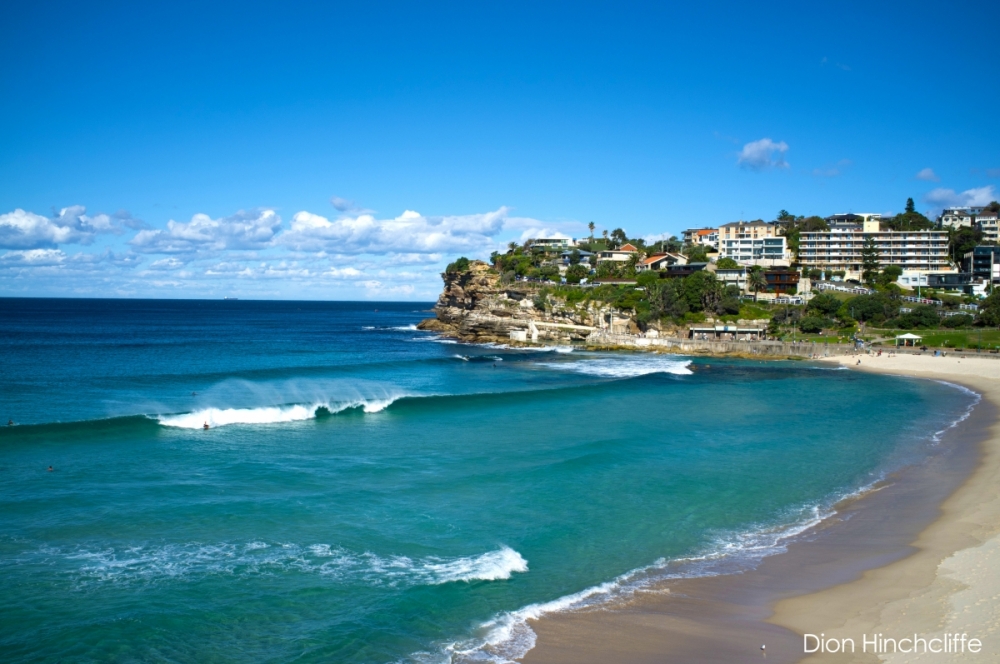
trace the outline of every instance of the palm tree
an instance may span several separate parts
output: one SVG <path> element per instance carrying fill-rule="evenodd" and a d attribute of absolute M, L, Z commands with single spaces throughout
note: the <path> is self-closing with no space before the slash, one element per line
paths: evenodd
<path fill-rule="evenodd" d="M 592 221 L 588 223 L 588 227 L 590 232 L 590 240 L 593 241 L 594 231 L 596 226 L 594 222 Z"/>
<path fill-rule="evenodd" d="M 748 288 L 754 292 L 754 302 L 757 303 L 757 295 L 758 291 L 767 289 L 768 285 L 765 275 L 761 266 L 753 266 L 748 273 Z"/>
<path fill-rule="evenodd" d="M 514 243 L 513 241 L 508 243 L 508 249 L 511 253 L 512 252 L 517 249 L 519 245 L 515 242 Z"/>

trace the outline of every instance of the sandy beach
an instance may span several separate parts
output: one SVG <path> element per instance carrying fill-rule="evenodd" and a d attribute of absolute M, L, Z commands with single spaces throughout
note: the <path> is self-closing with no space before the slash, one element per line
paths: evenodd
<path fill-rule="evenodd" d="M 838 638 L 877 633 L 902 639 L 915 633 L 926 639 L 964 633 L 983 642 L 982 653 L 975 655 L 968 652 L 873 655 L 812 655 L 808 661 L 874 661 L 909 662 L 1000 661 L 1000 503 L 1000 427 L 995 421 L 990 428 L 992 434 L 984 441 L 981 462 L 966 482 L 941 505 L 941 516 L 918 536 L 915 554 L 890 565 L 868 571 L 858 580 L 823 591 L 781 601 L 770 621 L 801 633 L 814 632 L 819 624 L 827 635 Z M 970 387 L 995 405 L 1000 404 L 1000 360 L 970 356 L 894 355 L 839 357 L 826 359 L 860 370 L 946 380 Z"/>
<path fill-rule="evenodd" d="M 765 559 L 757 569 L 741 575 L 682 580 L 623 605 L 596 611 L 555 615 L 532 623 L 539 638 L 524 662 L 778 662 L 936 662 L 1000 660 L 1000 473 L 1000 359 L 980 357 L 882 354 L 825 358 L 853 369 L 939 380 L 961 385 L 982 395 L 982 401 L 953 432 L 958 441 L 952 456 L 910 471 L 902 481 L 891 481 L 866 496 L 838 507 L 838 516 L 819 528 L 816 535 L 790 545 L 787 552 Z M 863 644 L 877 636 L 899 640 L 916 636 L 930 642 L 929 650 L 951 650 L 916 654 L 892 653 L 891 643 Z M 847 638 L 854 641 L 854 653 L 805 653 L 804 634 L 821 634 L 848 649 Z M 971 638 L 982 642 L 974 654 Z"/>

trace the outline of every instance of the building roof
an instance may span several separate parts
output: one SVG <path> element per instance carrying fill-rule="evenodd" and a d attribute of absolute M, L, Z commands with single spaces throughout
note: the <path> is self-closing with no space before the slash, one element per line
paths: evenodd
<path fill-rule="evenodd" d="M 713 233 L 717 233 L 719 229 L 704 229 L 697 231 L 697 233 L 696 234 L 700 236 L 709 235 Z"/>
<path fill-rule="evenodd" d="M 639 248 L 637 248 L 630 243 L 626 243 L 626 244 L 619 248 L 618 251 L 631 252 L 637 252 Z"/>

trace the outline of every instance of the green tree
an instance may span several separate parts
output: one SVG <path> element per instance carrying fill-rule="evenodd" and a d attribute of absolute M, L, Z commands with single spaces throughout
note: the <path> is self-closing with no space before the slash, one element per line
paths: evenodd
<path fill-rule="evenodd" d="M 581 258 L 581 254 L 578 248 L 574 248 L 570 253 L 569 258 L 570 265 L 576 265 L 580 263 Z"/>
<path fill-rule="evenodd" d="M 587 277 L 589 270 L 583 265 L 578 263 L 570 266 L 566 272 L 566 279 L 568 283 L 573 283 L 575 284 L 580 283 L 583 278 Z"/>
<path fill-rule="evenodd" d="M 850 299 L 845 303 L 840 311 L 847 313 L 855 320 L 869 322 L 876 324 L 895 317 L 899 310 L 899 305 L 897 300 L 884 293 L 878 293 L 869 295 L 860 295 Z"/>
<path fill-rule="evenodd" d="M 807 308 L 811 311 L 815 311 L 825 316 L 831 316 L 837 313 L 841 306 L 841 301 L 830 293 L 822 293 L 812 298 L 808 304 Z"/>
<path fill-rule="evenodd" d="M 754 295 L 754 302 L 757 301 L 758 292 L 767 289 L 768 285 L 762 266 L 754 266 L 749 270 L 747 283 L 748 289 L 752 291 Z"/>
<path fill-rule="evenodd" d="M 588 227 L 590 232 L 590 239 L 592 242 L 594 235 L 594 231 L 596 227 L 595 222 L 591 221 L 588 223 Z"/>
<path fill-rule="evenodd" d="M 994 288 L 993 292 L 980 304 L 977 320 L 980 324 L 991 327 L 1000 327 L 1000 289 Z"/>
<path fill-rule="evenodd" d="M 686 248 L 685 254 L 689 263 L 701 263 L 708 262 L 708 248 L 703 245 L 692 245 Z"/>
<path fill-rule="evenodd" d="M 879 272 L 880 260 L 880 253 L 874 236 L 868 235 L 865 239 L 861 254 L 862 262 L 862 278 L 864 282 L 872 287 Z"/>
<path fill-rule="evenodd" d="M 699 270 L 682 280 L 682 291 L 690 309 L 694 311 L 715 311 L 722 298 L 722 286 L 713 273 L 707 270 Z"/>
<path fill-rule="evenodd" d="M 614 242 L 616 246 L 620 248 L 623 245 L 628 242 L 627 234 L 625 232 L 622 228 L 617 228 L 612 231 L 610 235 L 612 242 Z"/>
<path fill-rule="evenodd" d="M 799 324 L 799 328 L 802 332 L 809 333 L 820 333 L 827 325 L 828 321 L 822 318 L 815 316 L 807 316 L 800 319 Z"/>
<path fill-rule="evenodd" d="M 905 206 L 905 213 L 911 213 L 915 212 L 915 207 L 913 199 L 911 197 L 907 199 Z"/>
<path fill-rule="evenodd" d="M 727 257 L 718 260 L 716 264 L 717 268 L 722 269 L 736 269 L 740 267 L 738 263 L 734 259 Z"/>
<path fill-rule="evenodd" d="M 982 242 L 983 234 L 982 230 L 977 228 L 965 227 L 949 229 L 949 251 L 952 261 L 960 265 L 964 259 L 966 253 L 971 251 Z"/>
<path fill-rule="evenodd" d="M 906 329 L 914 329 L 935 328 L 939 326 L 940 322 L 940 317 L 936 307 L 929 305 L 920 305 L 913 308 L 913 310 L 905 314 L 899 316 L 897 320 L 899 327 Z"/>
<path fill-rule="evenodd" d="M 682 287 L 684 279 L 661 279 L 647 289 L 647 293 L 651 315 L 657 319 L 666 318 L 680 319 L 690 310 L 687 300 L 684 296 Z"/>

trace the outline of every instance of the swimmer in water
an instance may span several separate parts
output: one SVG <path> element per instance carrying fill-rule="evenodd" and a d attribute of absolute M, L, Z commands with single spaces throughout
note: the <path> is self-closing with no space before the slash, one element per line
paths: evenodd
<path fill-rule="evenodd" d="M 53 472 L 54 468 L 50 465 L 47 470 L 47 472 Z"/>
<path fill-rule="evenodd" d="M 203 425 L 203 429 L 206 430 L 207 430 L 211 427 L 207 424 L 207 420 Z"/>

